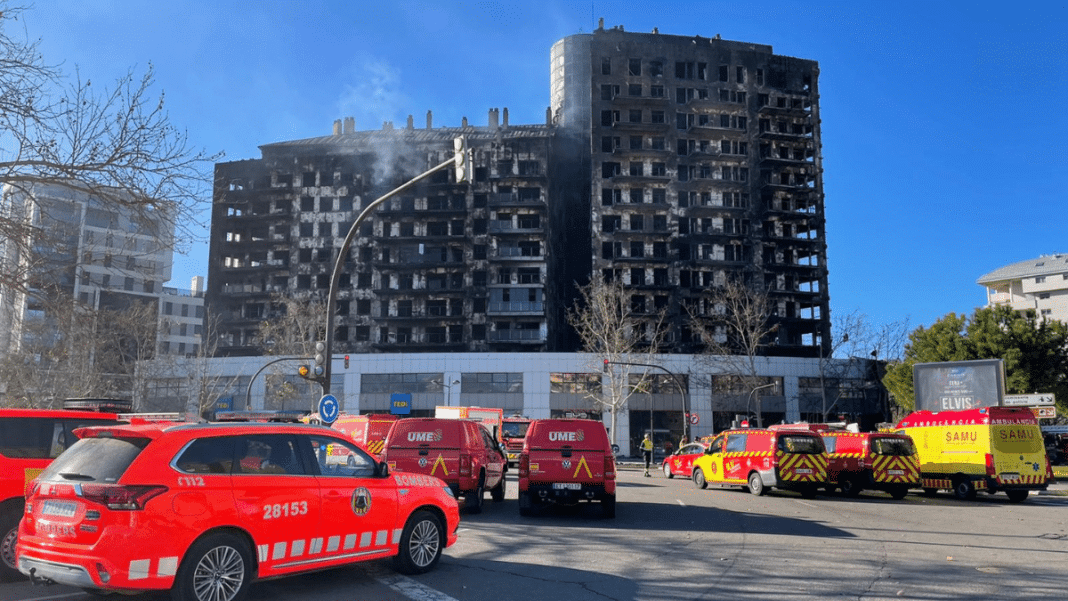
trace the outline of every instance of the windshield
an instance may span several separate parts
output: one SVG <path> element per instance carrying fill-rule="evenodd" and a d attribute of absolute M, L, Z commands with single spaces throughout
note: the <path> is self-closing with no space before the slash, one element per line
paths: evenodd
<path fill-rule="evenodd" d="M 505 422 L 502 427 L 502 436 L 505 438 L 523 438 L 526 436 L 530 423 L 528 422 Z"/>
<path fill-rule="evenodd" d="M 144 438 L 83 438 L 54 460 L 40 477 L 42 481 L 62 479 L 69 480 L 92 481 L 102 483 L 115 483 L 150 441 Z"/>
<path fill-rule="evenodd" d="M 889 456 L 910 456 L 916 453 L 915 447 L 910 439 L 896 438 L 874 438 L 872 441 L 872 450 L 876 455 Z"/>
<path fill-rule="evenodd" d="M 824 452 L 824 448 L 821 443 L 821 439 L 815 436 L 803 435 L 780 435 L 778 443 L 779 450 L 791 453 L 816 454 Z"/>

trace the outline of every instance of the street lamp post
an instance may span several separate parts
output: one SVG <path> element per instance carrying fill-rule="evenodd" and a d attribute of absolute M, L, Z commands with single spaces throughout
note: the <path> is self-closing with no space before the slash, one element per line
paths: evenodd
<path fill-rule="evenodd" d="M 455 385 L 460 384 L 460 380 L 453 380 L 452 384 L 447 384 L 443 383 L 442 385 L 448 389 L 447 406 L 452 406 L 451 400 L 452 394 L 452 386 Z"/>
<path fill-rule="evenodd" d="M 751 392 L 747 401 L 747 414 L 748 416 L 750 404 L 752 401 L 754 393 L 758 390 L 771 387 L 775 385 L 775 382 L 754 387 Z M 757 427 L 762 429 L 762 414 L 761 401 L 759 396 L 757 396 Z"/>
<path fill-rule="evenodd" d="M 359 214 L 350 228 L 337 254 L 331 276 L 327 298 L 326 317 L 323 354 L 325 358 L 320 384 L 324 395 L 329 393 L 332 370 L 332 353 L 334 337 L 334 316 L 339 282 L 345 265 L 345 258 L 361 225 L 373 211 L 387 200 L 440 170 L 453 165 L 457 168 L 457 183 L 471 180 L 471 154 L 465 137 L 455 138 L 455 151 L 454 156 L 419 175 L 368 204 Z"/>

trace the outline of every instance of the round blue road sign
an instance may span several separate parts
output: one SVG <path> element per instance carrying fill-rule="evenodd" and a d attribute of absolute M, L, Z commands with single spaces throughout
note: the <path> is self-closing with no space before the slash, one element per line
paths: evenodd
<path fill-rule="evenodd" d="M 337 399 L 332 395 L 323 395 L 318 404 L 318 411 L 321 422 L 325 424 L 332 424 L 338 418 L 339 412 L 339 404 Z"/>

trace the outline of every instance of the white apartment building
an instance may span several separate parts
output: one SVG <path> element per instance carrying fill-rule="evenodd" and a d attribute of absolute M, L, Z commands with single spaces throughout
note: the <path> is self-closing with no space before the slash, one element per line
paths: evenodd
<path fill-rule="evenodd" d="M 984 275 L 977 280 L 978 284 L 986 288 L 987 306 L 1006 305 L 1017 311 L 1033 310 L 1038 317 L 1068 323 L 1068 254 L 1060 253 L 1040 256 L 1040 257 L 1007 265 Z"/>
<path fill-rule="evenodd" d="M 28 345 L 41 342 L 42 328 L 33 326 L 51 323 L 50 306 L 79 303 L 90 310 L 106 308 L 122 309 L 132 302 L 147 302 L 155 306 L 159 317 L 158 354 L 191 354 L 198 348 L 203 314 L 203 278 L 194 278 L 193 290 L 181 291 L 163 286 L 172 276 L 174 224 L 164 215 L 136 213 L 100 201 L 84 191 L 58 184 L 27 184 L 17 187 L 5 184 L 0 208 L 6 218 L 33 226 L 39 233 L 35 238 L 21 241 L 0 239 L 0 263 L 8 274 L 25 273 L 26 291 L 0 285 L 0 354 L 27 352 Z"/>

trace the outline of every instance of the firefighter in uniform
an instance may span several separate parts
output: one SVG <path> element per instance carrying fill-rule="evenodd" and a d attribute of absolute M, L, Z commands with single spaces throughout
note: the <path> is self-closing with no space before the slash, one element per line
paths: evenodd
<path fill-rule="evenodd" d="M 642 451 L 644 462 L 645 471 L 644 472 L 645 477 L 650 477 L 649 470 L 652 458 L 653 444 L 649 434 L 646 434 L 640 446 Z"/>

